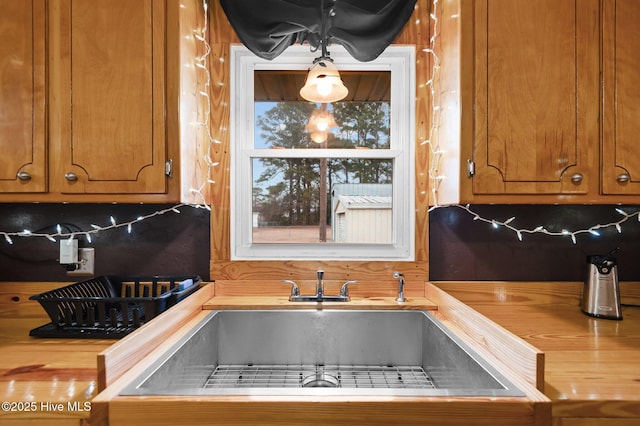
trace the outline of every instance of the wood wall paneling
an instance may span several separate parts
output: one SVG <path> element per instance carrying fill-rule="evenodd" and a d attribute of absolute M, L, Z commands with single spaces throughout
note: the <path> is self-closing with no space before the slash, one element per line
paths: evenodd
<path fill-rule="evenodd" d="M 206 90 L 205 85 L 209 83 L 207 71 L 199 66 L 212 60 L 212 56 L 207 54 L 206 46 L 196 36 L 203 36 L 202 32 L 205 22 L 205 17 L 202 7 L 202 2 L 197 0 L 168 0 L 169 11 L 178 15 L 178 19 L 168 20 L 167 39 L 168 75 L 178 75 L 177 79 L 168 79 L 168 103 L 167 107 L 169 140 L 179 140 L 179 151 L 169 153 L 168 158 L 173 159 L 174 177 L 180 179 L 180 202 L 202 205 L 210 202 L 208 176 L 209 172 L 206 158 L 210 147 L 208 127 L 202 125 L 208 119 L 211 126 L 210 107 L 207 103 L 207 97 L 199 92 Z M 205 39 L 210 39 L 210 33 L 206 31 Z M 176 144 L 169 144 L 170 151 Z"/>
<path fill-rule="evenodd" d="M 393 270 L 401 270 L 409 280 L 424 281 L 428 276 L 428 161 L 428 147 L 416 142 L 416 256 L 414 262 L 385 262 L 363 261 L 350 262 L 330 261 L 231 261 L 230 256 L 230 218 L 229 175 L 230 163 L 229 154 L 230 74 L 228 55 L 230 43 L 240 43 L 218 2 L 214 2 L 211 6 L 212 48 L 213 56 L 211 61 L 212 85 L 212 119 L 214 136 L 222 142 L 215 146 L 212 153 L 213 161 L 220 163 L 212 171 L 212 178 L 215 182 L 211 189 L 211 262 L 210 273 L 211 279 L 236 280 L 285 279 L 310 279 L 317 268 L 323 268 L 328 279 L 348 279 L 379 280 L 382 273 L 391 277 Z M 417 141 L 422 141 L 428 135 L 429 121 L 429 106 L 428 93 L 422 84 L 430 71 L 427 66 L 428 56 L 421 50 L 429 44 L 429 15 L 430 1 L 418 0 L 414 14 L 393 43 L 415 45 L 417 54 L 417 73 L 416 126 Z"/>

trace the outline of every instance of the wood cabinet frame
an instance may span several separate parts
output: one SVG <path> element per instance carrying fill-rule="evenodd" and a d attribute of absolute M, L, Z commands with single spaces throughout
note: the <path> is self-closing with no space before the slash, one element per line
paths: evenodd
<path fill-rule="evenodd" d="M 576 65 L 578 72 L 577 90 L 576 143 L 580 150 L 583 166 L 579 172 L 588 188 L 585 192 L 576 191 L 569 179 L 557 182 L 555 190 L 546 188 L 544 182 L 523 182 L 521 187 L 509 187 L 501 182 L 495 193 L 474 193 L 474 178 L 469 177 L 467 162 L 473 160 L 477 163 L 486 158 L 485 152 L 474 145 L 484 125 L 482 96 L 478 99 L 477 93 L 487 92 L 476 72 L 481 66 L 483 55 L 478 52 L 476 21 L 484 16 L 487 3 L 493 0 L 458 0 L 441 6 L 439 43 L 437 49 L 443 67 L 441 82 L 442 92 L 451 94 L 458 107 L 444 110 L 440 120 L 448 126 L 458 126 L 458 136 L 448 137 L 453 132 L 447 127 L 445 138 L 441 138 L 445 152 L 440 166 L 448 178 L 440 183 L 437 199 L 432 199 L 431 204 L 482 203 L 515 204 L 640 204 L 640 190 L 635 190 L 633 182 L 625 189 L 617 191 L 608 190 L 603 181 L 614 179 L 623 172 L 619 160 L 640 155 L 629 151 L 627 142 L 624 154 L 614 142 L 616 135 L 615 104 L 616 89 L 613 77 L 616 73 L 613 21 L 615 6 L 637 4 L 633 1 L 603 0 L 574 0 L 576 23 L 581 28 L 576 34 L 584 45 L 576 45 Z M 618 165 L 614 164 L 614 155 L 618 155 Z M 553 13 L 552 6 L 544 14 Z M 569 172 L 568 179 L 575 173 Z"/>

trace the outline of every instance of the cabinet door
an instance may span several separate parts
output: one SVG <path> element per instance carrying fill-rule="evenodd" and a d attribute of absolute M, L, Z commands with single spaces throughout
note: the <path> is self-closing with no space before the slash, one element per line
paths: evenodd
<path fill-rule="evenodd" d="M 45 19 L 44 0 L 0 0 L 0 192 L 42 192 L 46 190 L 45 111 Z"/>
<path fill-rule="evenodd" d="M 640 25 L 640 3 L 636 0 L 608 0 L 603 3 L 603 108 L 602 189 L 604 194 L 640 194 Z"/>
<path fill-rule="evenodd" d="M 166 159 L 165 100 L 165 0 L 51 0 L 49 4 L 50 22 L 50 107 L 51 185 L 54 191 L 64 193 L 164 193 L 166 189 L 165 163 Z"/>
<path fill-rule="evenodd" d="M 473 190 L 475 194 L 584 194 L 598 190 L 597 164 L 599 132 L 598 119 L 599 79 L 599 0 L 478 0 L 475 4 L 475 137 L 473 152 L 475 171 Z"/>

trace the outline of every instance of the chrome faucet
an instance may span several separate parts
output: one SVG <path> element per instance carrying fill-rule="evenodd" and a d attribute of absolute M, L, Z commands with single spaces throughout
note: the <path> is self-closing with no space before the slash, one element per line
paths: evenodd
<path fill-rule="evenodd" d="M 291 285 L 291 293 L 289 297 L 289 301 L 298 302 L 345 302 L 350 301 L 350 297 L 348 293 L 348 285 L 357 283 L 357 280 L 346 281 L 341 287 L 339 296 L 326 296 L 324 293 L 324 270 L 317 270 L 316 295 L 301 295 L 299 287 L 295 281 L 289 280 L 282 280 L 283 283 L 287 283 Z"/>
<path fill-rule="evenodd" d="M 404 275 L 400 272 L 395 272 L 393 273 L 393 277 L 398 280 L 398 295 L 396 299 L 394 299 L 398 302 L 405 302 L 406 300 L 404 296 Z"/>

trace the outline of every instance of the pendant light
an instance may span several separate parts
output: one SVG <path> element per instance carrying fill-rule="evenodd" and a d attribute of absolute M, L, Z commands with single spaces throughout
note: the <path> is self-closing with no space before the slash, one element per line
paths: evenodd
<path fill-rule="evenodd" d="M 309 101 L 317 103 L 330 103 L 339 101 L 345 98 L 348 94 L 348 90 L 344 85 L 339 73 L 331 58 L 323 56 L 315 59 L 313 64 L 308 73 L 305 84 L 300 91 L 300 96 Z"/>
<path fill-rule="evenodd" d="M 321 47 L 321 56 L 315 59 L 308 72 L 305 84 L 300 90 L 300 96 L 306 100 L 317 103 L 330 103 L 339 101 L 345 98 L 348 94 L 348 90 L 344 85 L 337 68 L 330 57 L 327 48 L 329 40 L 324 12 L 324 1 L 321 2 L 322 16 L 321 35 L 319 40 Z M 329 11 L 329 17 L 335 16 L 335 12 L 332 7 Z"/>
<path fill-rule="evenodd" d="M 330 132 L 330 129 L 337 126 L 334 118 L 330 111 L 327 110 L 327 105 L 324 103 L 318 108 L 313 111 L 308 123 L 305 128 L 313 142 L 320 144 L 326 141 Z"/>

